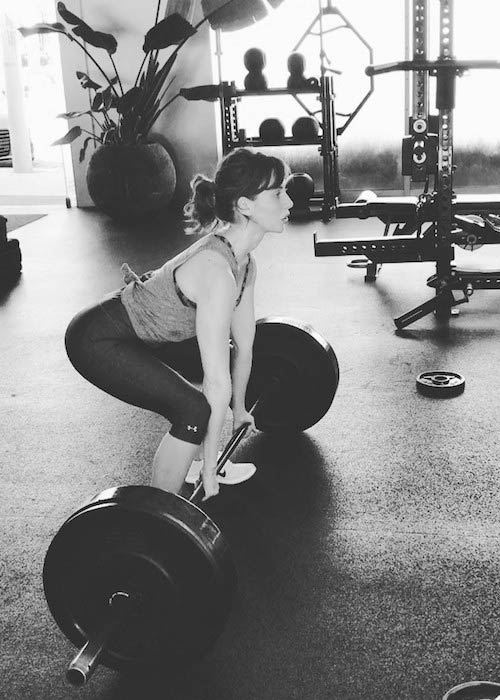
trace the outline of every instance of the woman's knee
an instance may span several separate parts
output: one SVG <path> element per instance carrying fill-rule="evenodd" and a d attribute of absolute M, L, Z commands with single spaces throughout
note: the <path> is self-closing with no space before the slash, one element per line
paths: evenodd
<path fill-rule="evenodd" d="M 79 360 L 85 345 L 85 312 L 80 312 L 74 316 L 68 325 L 65 334 L 64 341 L 67 355 L 73 365 L 80 364 Z"/>
<path fill-rule="evenodd" d="M 211 413 L 211 408 L 209 403 L 204 394 L 197 390 L 188 402 L 184 402 L 177 418 L 172 425 L 171 433 L 173 436 L 194 444 L 201 444 L 206 434 Z"/>

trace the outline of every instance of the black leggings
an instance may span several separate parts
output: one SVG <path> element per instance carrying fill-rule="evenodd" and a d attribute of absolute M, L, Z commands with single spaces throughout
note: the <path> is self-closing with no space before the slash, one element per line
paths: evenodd
<path fill-rule="evenodd" d="M 203 393 L 184 377 L 188 376 L 194 381 L 202 381 L 202 371 L 198 345 L 195 338 L 178 343 L 165 343 L 158 348 L 149 346 L 138 338 L 132 326 L 125 308 L 118 297 L 113 297 L 80 312 L 73 318 L 67 329 L 65 339 L 67 354 L 75 369 L 86 379 L 109 394 L 127 403 L 159 413 L 172 423 L 170 435 L 196 445 L 200 445 L 205 436 L 210 415 L 210 406 Z"/>

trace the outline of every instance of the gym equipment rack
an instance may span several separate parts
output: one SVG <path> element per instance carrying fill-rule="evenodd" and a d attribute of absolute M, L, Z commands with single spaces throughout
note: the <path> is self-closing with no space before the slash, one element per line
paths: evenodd
<path fill-rule="evenodd" d="M 440 54 L 436 61 L 427 60 L 428 33 L 427 28 L 428 0 L 413 0 L 413 59 L 379 66 L 369 65 L 365 72 L 371 76 L 396 71 L 411 71 L 413 78 L 413 107 L 410 119 L 410 135 L 403 138 L 403 175 L 409 175 L 412 181 L 425 183 L 423 194 L 416 196 L 378 198 L 374 193 L 364 193 L 353 204 L 339 204 L 333 212 L 335 218 L 361 218 L 378 217 L 385 225 L 384 236 L 358 240 L 314 237 L 315 256 L 331 256 L 363 254 L 366 258 L 352 262 L 352 267 L 366 267 L 365 281 L 375 281 L 382 263 L 432 261 L 436 263 L 436 274 L 428 278 L 427 285 L 436 289 L 434 297 L 394 320 L 398 330 L 432 312 L 441 320 L 448 320 L 455 306 L 468 301 L 475 289 L 500 289 L 500 270 L 478 271 L 457 268 L 452 262 L 454 258 L 454 244 L 471 251 L 483 245 L 500 243 L 500 193 L 490 196 L 456 195 L 453 190 L 453 119 L 456 79 L 470 69 L 499 69 L 500 62 L 487 60 L 457 61 L 453 55 L 453 0 L 440 0 Z M 429 115 L 428 84 L 429 76 L 436 76 L 436 107 L 439 115 Z M 462 291 L 464 298 L 454 299 L 454 290 Z M 429 192 L 429 180 L 434 177 L 434 191 Z M 395 226 L 391 237 L 390 226 Z M 431 224 L 424 230 L 425 223 Z"/>
<path fill-rule="evenodd" d="M 373 77 L 369 75 L 369 88 L 355 108 L 348 114 L 336 115 L 333 79 L 333 75 L 340 72 L 331 67 L 325 48 L 325 35 L 340 29 L 346 29 L 354 34 L 368 51 L 369 61 L 373 62 L 373 53 L 371 47 L 338 8 L 332 6 L 331 0 L 327 0 L 324 7 L 322 0 L 318 0 L 319 9 L 318 13 L 292 50 L 296 52 L 306 37 L 311 36 L 319 37 L 320 47 L 320 72 L 319 85 L 297 91 L 293 91 L 286 88 L 271 88 L 261 91 L 237 90 L 233 83 L 222 82 L 221 68 L 219 63 L 220 90 L 218 95 L 220 103 L 222 134 L 222 149 L 224 155 L 234 148 L 246 146 L 253 147 L 303 145 L 317 145 L 322 160 L 323 182 L 323 190 L 315 192 L 311 199 L 311 204 L 320 209 L 322 219 L 325 223 L 331 220 L 338 205 L 340 194 L 338 166 L 338 137 L 342 134 L 358 113 L 373 91 Z M 277 96 L 286 95 L 292 96 L 309 116 L 315 117 L 320 113 L 320 134 L 314 139 L 303 141 L 288 137 L 276 144 L 264 143 L 260 138 L 247 136 L 244 130 L 239 128 L 238 117 L 238 104 L 242 98 Z M 300 94 L 317 94 L 321 107 L 317 112 L 311 112 L 301 99 Z M 325 29 L 324 23 L 327 16 L 338 18 L 340 22 L 337 26 Z M 222 55 L 220 30 L 216 30 L 217 54 Z M 336 127 L 336 116 L 341 116 L 347 118 L 342 125 Z"/>

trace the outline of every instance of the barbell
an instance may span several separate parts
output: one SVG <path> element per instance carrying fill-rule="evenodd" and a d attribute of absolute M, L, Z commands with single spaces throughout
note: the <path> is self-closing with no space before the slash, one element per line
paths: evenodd
<path fill-rule="evenodd" d="M 71 684 L 79 686 L 86 682 L 100 663 L 116 670 L 141 670 L 159 668 L 166 672 L 175 672 L 197 662 L 214 644 L 224 629 L 236 589 L 236 568 L 228 545 L 219 528 L 198 505 L 202 488 L 198 480 L 189 499 L 153 487 L 138 485 L 110 488 L 93 497 L 64 522 L 48 548 L 43 567 L 44 592 L 49 609 L 61 631 L 80 650 L 68 667 L 66 677 Z M 339 367 L 334 351 L 326 340 L 309 325 L 289 318 L 269 317 L 257 321 L 252 368 L 245 400 L 259 430 L 282 433 L 305 430 L 322 418 L 332 403 L 339 382 Z M 247 425 L 242 425 L 231 437 L 217 462 L 218 473 L 245 434 Z"/>

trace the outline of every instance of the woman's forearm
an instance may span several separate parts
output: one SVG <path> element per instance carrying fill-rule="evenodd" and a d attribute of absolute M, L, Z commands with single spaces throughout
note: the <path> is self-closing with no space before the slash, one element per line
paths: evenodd
<path fill-rule="evenodd" d="M 212 467 L 216 465 L 219 448 L 220 437 L 226 416 L 231 396 L 231 383 L 228 377 L 227 382 L 218 382 L 216 383 L 204 382 L 203 387 L 204 394 L 211 408 L 211 413 L 203 445 L 203 453 L 205 465 Z"/>
<path fill-rule="evenodd" d="M 231 407 L 233 411 L 241 411 L 245 410 L 245 397 L 252 366 L 252 351 L 236 351 L 233 357 L 232 370 L 232 390 Z"/>

